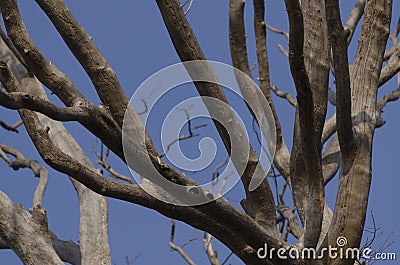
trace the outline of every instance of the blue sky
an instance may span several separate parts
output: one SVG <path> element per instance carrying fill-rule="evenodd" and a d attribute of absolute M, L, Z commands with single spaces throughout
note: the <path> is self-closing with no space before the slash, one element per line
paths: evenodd
<path fill-rule="evenodd" d="M 66 1 L 80 23 L 85 27 L 116 72 L 128 96 L 150 75 L 165 67 L 179 62 L 154 0 L 122 1 L 87 0 L 85 1 Z M 168 244 L 170 220 L 153 211 L 132 204 L 110 199 L 110 243 L 113 263 L 120 265 L 125 264 L 125 257 L 133 258 L 139 256 L 134 264 L 185 264 L 179 255 L 170 251 Z M 395 166 L 398 161 L 398 152 L 400 145 L 396 138 L 400 131 L 400 124 L 398 120 L 398 103 L 392 103 L 386 107 L 383 117 L 388 123 L 376 131 L 373 154 L 373 178 L 367 220 L 367 227 L 372 225 L 371 211 L 382 234 L 373 247 L 379 248 L 383 243 L 384 239 L 392 233 L 391 240 L 396 242 L 385 251 L 400 253 L 399 231 L 397 221 L 400 217 L 396 204 L 400 199 L 400 179 Z M 21 12 L 30 34 L 37 45 L 46 56 L 72 79 L 85 96 L 97 104 L 99 100 L 95 93 L 90 81 L 45 16 L 34 1 L 19 1 Z M 228 1 L 214 0 L 195 0 L 188 18 L 208 59 L 231 64 L 229 49 L 228 24 Z M 73 187 L 65 176 L 50 169 L 50 181 L 44 200 L 44 206 L 48 212 L 50 228 L 62 239 L 77 241 L 79 228 L 79 206 Z M 15 172 L 7 168 L 6 164 L 0 160 L 0 189 L 8 194 L 15 203 L 22 203 L 27 209 L 31 206 L 33 193 L 37 181 L 28 170 Z M 284 90 L 293 93 L 294 89 L 286 58 L 278 51 L 277 44 L 287 47 L 287 42 L 283 37 L 269 32 L 268 39 L 271 74 L 272 82 Z M 176 243 L 182 243 L 193 237 L 199 238 L 185 248 L 190 256 L 199 264 L 208 264 L 202 245 L 202 233 L 178 222 L 177 226 Z M 19 134 L 0 131 L 1 143 L 7 144 L 23 152 L 26 157 L 39 160 L 44 165 L 24 129 L 20 128 Z M 92 151 L 93 147 L 99 149 L 99 142 L 76 123 L 67 123 L 67 127 L 86 151 L 95 164 L 97 160 Z M 279 28 L 287 29 L 287 18 L 283 1 L 267 1 L 267 23 Z M 293 108 L 280 99 L 275 99 L 286 141 L 290 146 L 294 115 Z M 252 4 L 249 0 L 246 7 L 246 22 L 250 65 L 256 63 L 255 50 L 255 42 L 253 38 Z M 0 264 L 21 264 L 11 251 L 0 251 Z M 17 113 L 0 107 L 1 120 L 11 123 L 19 120 Z M 237 185 L 227 196 L 235 205 L 240 201 L 242 192 L 241 185 Z M 334 205 L 337 182 L 333 181 L 327 188 L 328 205 Z M 129 175 L 129 171 L 117 158 L 111 157 L 109 162 L 121 173 Z M 197 156 L 197 151 L 190 147 L 198 144 L 198 140 L 194 139 L 182 144 L 183 149 L 187 148 L 188 155 Z M 342 17 L 346 18 L 356 1 L 341 1 L 343 9 Z M 392 81 L 380 89 L 380 95 L 388 93 L 395 89 L 396 83 Z M 154 143 L 159 147 L 158 125 L 154 124 L 149 129 L 151 135 L 156 139 Z M 400 2 L 394 0 L 393 27 L 400 13 Z M 216 243 L 220 259 L 224 260 L 230 251 Z M 203 135 L 216 136 L 211 125 L 197 131 Z M 352 61 L 357 44 L 355 39 L 350 46 L 350 61 Z M 190 85 L 184 95 L 194 94 L 194 88 Z M 229 261 L 233 264 L 243 264 L 233 256 Z M 171 105 L 173 94 L 161 107 Z M 59 102 L 56 97 L 51 95 L 51 101 Z M 196 120 L 197 124 L 203 124 L 203 120 Z M 219 154 L 218 158 L 222 159 L 224 154 Z M 382 261 L 375 264 L 387 264 Z"/>

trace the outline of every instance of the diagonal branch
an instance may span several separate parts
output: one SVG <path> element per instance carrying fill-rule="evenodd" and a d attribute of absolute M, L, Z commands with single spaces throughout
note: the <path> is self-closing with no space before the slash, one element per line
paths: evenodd
<path fill-rule="evenodd" d="M 380 101 L 379 101 L 377 105 L 377 109 L 379 112 L 383 112 L 383 108 L 385 107 L 387 103 L 395 101 L 399 99 L 400 98 L 400 80 L 399 82 L 397 89 L 390 93 L 391 94 L 384 95 Z M 400 79 L 399 77 L 399 81 Z"/>
<path fill-rule="evenodd" d="M 40 112 L 55 120 L 66 121 L 78 121 L 91 132 L 102 140 L 122 159 L 124 159 L 122 150 L 121 137 L 120 131 L 118 127 L 108 114 L 103 109 L 96 107 L 91 103 L 74 105 L 66 108 L 62 108 L 50 103 L 47 99 L 22 92 L 23 90 L 21 86 L 14 75 L 10 70 L 6 62 L 2 59 L 0 59 L 0 79 L 3 85 L 5 86 L 9 93 L 6 93 L 0 90 L 0 105 L 13 109 L 19 109 L 24 108 Z"/>
<path fill-rule="evenodd" d="M 282 35 L 288 40 L 289 40 L 289 35 L 286 31 L 279 29 L 275 28 L 272 26 L 264 22 L 265 23 L 265 27 L 269 30 L 275 33 Z"/>
<path fill-rule="evenodd" d="M 80 102 L 84 102 L 86 101 L 83 96 L 68 77 L 49 61 L 39 50 L 34 44 L 27 31 L 19 12 L 16 0 L 8 0 L 0 2 L 0 6 L 1 10 L 8 35 L 16 48 L 37 78 L 62 100 L 67 106 L 72 106 Z"/>
<path fill-rule="evenodd" d="M 124 180 L 125 181 L 132 184 L 134 183 L 132 179 L 119 173 L 113 169 L 107 160 L 110 152 L 110 149 L 106 148 L 106 150 L 104 154 L 103 153 L 103 143 L 101 149 L 102 149 L 101 153 L 99 153 L 95 152 L 95 154 L 99 159 L 99 161 L 97 163 L 103 167 L 106 170 L 116 179 Z"/>
<path fill-rule="evenodd" d="M 42 0 L 36 1 L 52 22 L 71 51 L 82 66 L 90 78 L 101 100 L 110 110 L 112 116 L 119 126 L 122 128 L 125 112 L 129 101 L 114 71 L 94 43 L 92 39 L 74 17 L 69 9 L 63 0 Z"/>
<path fill-rule="evenodd" d="M 21 120 L 16 123 L 12 125 L 10 125 L 6 123 L 5 122 L 0 120 L 0 126 L 6 130 L 11 131 L 18 133 L 19 133 L 18 129 L 16 129 L 24 123 Z M 0 93 L 2 92 L 1 90 Z"/>
<path fill-rule="evenodd" d="M 379 86 L 381 86 L 391 79 L 394 76 L 400 71 L 400 42 L 399 42 L 394 46 L 393 47 L 393 51 L 391 55 L 388 59 L 386 64 L 381 71 L 380 76 L 379 82 Z"/>
<path fill-rule="evenodd" d="M 346 40 L 347 44 L 348 45 L 351 41 L 354 34 L 355 29 L 357 26 L 364 12 L 365 7 L 366 3 L 366 0 L 357 0 L 357 2 L 355 6 L 350 13 L 346 21 L 344 28 L 347 32 L 348 35 Z"/>
<path fill-rule="evenodd" d="M 287 92 L 285 92 L 280 89 L 275 85 L 274 84 L 270 84 L 271 91 L 272 90 L 275 94 L 275 95 L 281 98 L 286 99 L 288 103 L 294 107 L 297 107 L 297 102 L 291 94 Z"/>

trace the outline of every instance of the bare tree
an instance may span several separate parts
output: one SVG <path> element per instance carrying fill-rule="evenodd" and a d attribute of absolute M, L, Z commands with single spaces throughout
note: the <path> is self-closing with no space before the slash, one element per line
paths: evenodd
<path fill-rule="evenodd" d="M 262 127 L 261 116 L 275 123 L 274 140 L 276 144 L 271 171 L 265 171 L 260 165 L 258 154 L 246 137 L 232 110 L 212 104 L 206 98 L 229 104 L 221 86 L 217 83 L 195 80 L 195 71 L 199 70 L 214 80 L 215 76 L 186 17 L 194 1 L 155 0 L 176 51 L 182 62 L 201 61 L 200 69 L 186 68 L 210 115 L 228 123 L 228 129 L 215 119 L 215 127 L 237 171 L 247 157 L 240 177 L 245 196 L 241 203 L 243 209 L 233 206 L 228 200 L 202 188 L 195 181 L 164 161 L 171 145 L 199 134 L 192 132 L 200 127 L 191 126 L 188 111 L 189 133 L 178 138 L 159 153 L 146 131 L 139 114 L 132 106 L 116 74 L 93 41 L 62 0 L 36 0 L 39 6 L 50 20 L 91 81 L 101 101 L 100 107 L 88 100 L 68 77 L 45 57 L 30 37 L 21 18 L 16 0 L 1 0 L 0 7 L 6 31 L 1 33 L 0 46 L 0 105 L 18 112 L 31 139 L 46 166 L 28 158 L 11 146 L 0 143 L 0 156 L 12 169 L 30 168 L 40 180 L 29 212 L 12 202 L 6 194 L 0 191 L 0 247 L 12 249 L 24 264 L 107 264 L 111 264 L 108 236 L 108 196 L 152 209 L 173 220 L 179 220 L 204 232 L 203 243 L 211 264 L 226 264 L 213 248 L 212 239 L 218 239 L 246 264 L 317 264 L 352 265 L 359 262 L 356 257 L 332 257 L 325 255 L 320 259 L 288 256 L 282 260 L 282 252 L 276 251 L 262 259 L 259 251 L 267 244 L 270 249 L 301 252 L 305 249 L 315 249 L 319 255 L 328 247 L 342 247 L 344 251 L 360 248 L 363 234 L 372 175 L 372 146 L 375 129 L 384 124 L 380 115 L 386 104 L 399 98 L 400 82 L 396 91 L 377 100 L 378 89 L 400 71 L 400 42 L 396 41 L 400 30 L 400 20 L 391 35 L 392 0 L 359 0 L 343 27 L 338 0 L 285 0 L 289 24 L 289 32 L 266 25 L 264 0 L 254 0 L 254 26 L 258 72 L 255 77 L 247 55 L 243 0 L 230 0 L 229 15 L 230 49 L 233 66 L 245 74 L 246 78 L 236 73 L 237 83 L 257 126 Z M 80 244 L 60 240 L 48 228 L 46 211 L 42 207 L 42 198 L 48 179 L 46 165 L 70 177 L 77 192 L 80 204 Z M 296 99 L 271 83 L 267 47 L 267 29 L 287 37 L 290 50 L 280 49 L 288 58 L 296 92 Z M 101 166 L 113 176 L 109 179 L 91 161 L 62 123 L 76 121 L 102 142 L 106 151 L 96 152 Z M 291 151 L 285 143 L 271 91 L 292 105 L 296 114 Z M 150 190 L 167 198 L 167 202 L 154 197 L 128 177 L 116 172 L 106 160 L 111 152 L 140 176 Z M 335 176 L 339 182 L 336 204 L 332 210 L 326 203 L 325 187 Z M 173 189 L 163 187 L 152 174 L 153 170 L 171 182 L 185 187 L 187 193 L 177 198 Z M 172 220 L 170 246 L 181 255 L 188 264 L 195 264 L 195 260 L 185 253 L 183 247 L 174 244 L 175 224 Z M 353 65 L 349 64 L 348 44 L 354 39 L 356 26 L 362 23 Z M 201 194 L 208 198 L 207 203 L 199 205 L 172 204 L 170 199 L 196 201 Z M 134 163 L 128 162 L 122 136 L 125 130 L 131 130 L 128 138 Z M 65 106 L 61 108 L 47 98 L 44 86 L 59 98 Z M 15 133 L 20 123 L 12 125 L 0 120 L 0 126 Z M 284 186 L 273 189 L 269 177 L 283 180 Z M 336 113 L 327 119 L 327 110 L 330 103 L 336 106 Z M 253 176 L 261 176 L 260 185 L 251 190 Z M 238 146 L 247 149 L 238 157 L 231 155 Z M 284 202 L 285 192 L 292 195 L 293 205 Z M 250 79 L 259 80 L 259 89 L 249 84 Z M 287 242 L 291 234 L 297 239 L 294 245 Z M 334 79 L 334 87 L 329 87 L 330 73 Z M 128 125 L 124 121 L 127 112 L 131 118 Z M 386 49 L 389 36 L 393 46 Z M 347 239 L 343 246 L 338 238 Z M 266 109 L 272 110 L 269 117 Z"/>

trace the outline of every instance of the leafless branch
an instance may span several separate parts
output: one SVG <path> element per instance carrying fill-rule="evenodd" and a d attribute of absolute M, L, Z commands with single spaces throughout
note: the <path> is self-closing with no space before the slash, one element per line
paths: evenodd
<path fill-rule="evenodd" d="M 384 95 L 378 103 L 377 105 L 377 109 L 379 112 L 383 112 L 383 108 L 385 107 L 388 102 L 392 102 L 398 100 L 400 96 L 400 74 L 398 74 L 398 85 L 397 89 L 390 93 L 391 94 Z"/>
<path fill-rule="evenodd" d="M 352 70 L 351 103 L 352 127 L 354 132 L 352 137 L 354 151 L 352 155 L 343 155 L 341 159 L 341 166 L 337 198 L 328 234 L 328 244 L 333 245 L 337 244 L 336 240 L 338 236 L 345 236 L 347 240 L 346 248 L 360 245 L 366 213 L 365 204 L 368 200 L 372 175 L 371 164 L 372 140 L 376 124 L 376 99 L 382 67 L 384 53 L 389 33 L 392 4 L 392 0 L 380 1 L 372 0 L 367 3 L 356 54 Z M 335 264 L 353 264 L 354 260 L 335 260 Z M 341 141 L 341 154 L 346 154 L 345 147 Z M 342 218 L 350 215 L 355 218 Z"/>
<path fill-rule="evenodd" d="M 327 22 L 330 35 L 329 38 L 332 48 L 333 54 L 333 61 L 336 87 L 337 123 L 337 128 L 339 141 L 342 153 L 345 156 L 351 156 L 354 150 L 354 140 L 351 112 L 351 101 L 350 78 L 348 62 L 346 34 L 341 24 L 341 19 L 340 15 L 339 4 L 337 0 L 328 0 L 325 4 L 325 9 L 327 18 Z"/>
<path fill-rule="evenodd" d="M 232 251 L 225 259 L 221 264 L 221 265 L 225 265 L 232 256 L 234 254 Z"/>
<path fill-rule="evenodd" d="M 10 131 L 14 132 L 19 133 L 18 129 L 17 128 L 23 124 L 22 120 L 19 121 L 12 125 L 9 125 L 3 121 L 0 120 L 0 126 L 9 131 Z M 0 91 L 1 94 L 3 92 L 1 91 Z"/>
<path fill-rule="evenodd" d="M 212 265 L 221 265 L 221 264 L 218 258 L 217 253 L 214 249 L 213 246 L 213 237 L 211 234 L 204 232 L 203 235 L 203 242 L 204 248 L 211 264 Z"/>
<path fill-rule="evenodd" d="M 179 110 L 185 112 L 186 117 L 188 126 L 188 135 L 183 135 L 169 143 L 163 152 L 163 153 L 160 154 L 160 158 L 164 157 L 169 151 L 171 147 L 171 146 L 180 141 L 181 141 L 193 138 L 199 136 L 199 134 L 192 132 L 195 130 L 207 126 L 207 124 L 203 124 L 196 126 L 192 126 L 192 122 L 189 114 L 188 109 L 180 108 L 176 108 Z"/>
<path fill-rule="evenodd" d="M 181 3 L 181 8 L 182 8 L 188 4 L 190 0 L 185 0 L 185 1 L 182 5 Z"/>
<path fill-rule="evenodd" d="M 326 185 L 331 181 L 338 171 L 340 166 L 341 160 L 340 146 L 339 143 L 337 134 L 335 133 L 328 147 L 324 152 L 322 160 L 322 168 L 324 181 L 324 185 Z"/>
<path fill-rule="evenodd" d="M 36 1 L 41 8 L 51 21 L 71 51 L 82 66 L 90 78 L 101 100 L 110 110 L 112 116 L 119 126 L 122 128 L 123 121 L 126 109 L 129 101 L 114 71 L 95 44 L 92 39 L 78 22 L 73 15 L 63 0 L 50 1 L 50 0 Z"/>
<path fill-rule="evenodd" d="M 397 25 L 395 31 L 391 34 L 389 36 L 391 40 L 392 44 L 392 46 L 386 50 L 384 56 L 385 60 L 387 60 L 392 56 L 396 49 L 397 43 L 397 38 L 399 34 L 400 28 L 400 16 L 398 19 Z"/>
<path fill-rule="evenodd" d="M 388 56 L 386 65 L 385 65 L 381 71 L 379 81 L 379 86 L 381 86 L 384 84 L 400 71 L 400 42 L 397 42 L 397 44 L 391 47 L 386 55 Z"/>
<path fill-rule="evenodd" d="M 184 10 L 184 14 L 187 15 L 190 11 L 193 4 L 194 0 L 190 0 L 190 2 L 188 8 L 187 8 L 185 12 Z M 183 5 L 184 6 L 186 3 Z"/>
<path fill-rule="evenodd" d="M 40 97 L 25 93 L 14 75 L 10 70 L 7 64 L 4 60 L 0 60 L 0 72 L 1 70 L 0 80 L 6 88 L 8 93 L 0 91 L 0 104 L 14 109 L 31 109 L 42 113 L 55 120 L 68 121 L 77 120 L 91 132 L 112 148 L 112 151 L 118 155 L 122 159 L 124 159 L 121 141 L 122 143 L 120 129 L 108 114 L 106 110 L 95 106 L 91 103 L 86 101 L 79 101 L 78 104 L 65 108 L 61 108 Z M 99 130 L 98 127 L 103 128 L 103 130 Z"/>
<path fill-rule="evenodd" d="M 303 51 L 304 43 L 304 33 L 303 16 L 299 1 L 295 1 L 285 0 L 290 24 L 289 55 L 290 68 L 293 76 L 297 93 L 297 101 L 299 128 L 299 141 L 303 149 L 302 155 L 304 156 L 304 166 L 307 180 L 305 184 L 309 187 L 308 203 L 313 203 L 306 210 L 305 214 L 307 222 L 304 233 L 304 247 L 314 247 L 317 245 L 321 229 L 321 221 L 323 217 L 324 198 L 321 162 L 318 149 L 320 145 L 316 138 L 311 136 L 315 135 L 316 126 L 314 116 L 314 106 L 313 93 L 305 64 Z"/>
<path fill-rule="evenodd" d="M 278 34 L 283 35 L 288 41 L 289 39 L 289 35 L 286 31 L 272 27 L 272 26 L 266 23 L 265 24 L 266 28 L 271 31 Z"/>
<path fill-rule="evenodd" d="M 62 121 L 77 121 L 87 119 L 89 118 L 89 113 L 84 111 L 82 107 L 78 106 L 74 107 L 61 108 L 47 101 L 33 95 L 26 93 L 22 92 L 13 92 L 7 93 L 0 90 L 0 105 L 1 105 L 7 108 L 16 110 L 23 109 L 28 109 L 39 112 L 55 120 Z M 0 67 L 3 69 L 3 63 Z M 16 88 L 20 91 L 22 89 Z"/>
<path fill-rule="evenodd" d="M 289 170 L 290 166 L 290 156 L 282 135 L 280 121 L 276 112 L 274 103 L 273 103 L 270 90 L 271 90 L 271 86 L 269 64 L 267 49 L 266 33 L 265 14 L 265 8 L 264 1 L 260 0 L 256 0 L 253 2 L 254 8 L 254 29 L 256 41 L 256 48 L 258 64 L 260 87 L 261 92 L 266 99 L 272 112 L 273 117 L 276 129 L 276 150 L 274 158 L 274 163 L 287 182 L 290 182 L 290 174 Z"/>
<path fill-rule="evenodd" d="M 297 239 L 299 239 L 303 233 L 303 230 L 299 225 L 297 218 L 293 213 L 293 211 L 289 209 L 286 205 L 282 205 L 282 204 L 277 206 L 277 211 L 288 221 L 287 226 L 288 231 L 294 235 Z"/>
<path fill-rule="evenodd" d="M 174 243 L 175 233 L 175 228 L 176 228 L 174 219 L 171 219 L 171 229 L 169 241 L 169 245 L 172 250 L 178 252 L 185 261 L 190 265 L 196 265 L 192 259 L 187 255 L 183 249 L 183 247 L 178 246 Z"/>
<path fill-rule="evenodd" d="M 141 101 L 143 104 L 145 109 L 142 111 L 137 113 L 140 115 L 144 114 L 148 112 L 148 106 L 146 101 L 144 100 L 146 99 L 141 99 Z"/>
<path fill-rule="evenodd" d="M 36 207 L 42 207 L 42 202 L 44 193 L 46 189 L 48 181 L 48 173 L 46 168 L 40 166 L 37 160 L 32 160 L 25 158 L 23 154 L 17 150 L 3 144 L 0 144 L 0 155 L 7 163 L 12 169 L 17 170 L 24 168 L 30 168 L 36 177 L 39 177 L 40 179 L 34 194 L 33 203 L 32 209 Z M 17 159 L 13 161 L 8 158 L 7 153 Z"/>
<path fill-rule="evenodd" d="M 229 155 L 226 155 L 225 159 L 219 164 L 215 167 L 212 173 L 212 177 L 211 180 L 213 181 L 218 178 L 219 173 L 218 173 L 221 168 L 227 163 L 229 159 Z"/>
<path fill-rule="evenodd" d="M 79 101 L 85 101 L 83 96 L 68 77 L 62 72 L 45 57 L 34 44 L 27 31 L 19 13 L 17 2 L 14 0 L 9 0 L 5 1 L 2 1 L 0 5 L 8 35 L 16 48 L 37 78 L 62 100 L 67 106 L 73 106 Z"/>
<path fill-rule="evenodd" d="M 282 54 L 287 58 L 289 58 L 289 54 L 287 50 L 280 44 L 278 44 L 278 47 Z"/>
<path fill-rule="evenodd" d="M 127 182 L 132 184 L 134 183 L 132 179 L 117 172 L 108 164 L 107 159 L 108 161 L 109 151 L 110 151 L 107 147 L 106 150 L 103 154 L 103 144 L 102 144 L 100 153 L 95 152 L 96 155 L 99 159 L 98 164 L 100 165 L 112 175 L 115 179 L 119 179 Z"/>
<path fill-rule="evenodd" d="M 271 90 L 279 97 L 287 100 L 289 104 L 295 107 L 297 106 L 297 102 L 290 93 L 286 92 L 284 92 L 277 87 L 276 85 L 272 84 L 271 85 Z"/>
<path fill-rule="evenodd" d="M 348 44 L 350 43 L 354 34 L 355 29 L 361 18 L 364 12 L 365 7 L 366 3 L 366 0 L 357 0 L 357 2 L 355 6 L 352 10 L 348 18 L 344 27 L 344 28 L 348 33 L 347 40 L 346 40 Z"/>
<path fill-rule="evenodd" d="M 230 128 L 225 128 L 218 122 L 214 119 L 214 123 L 228 153 L 230 153 L 231 148 L 235 150 L 240 147 L 235 145 L 245 146 L 249 146 L 249 159 L 241 180 L 247 196 L 253 205 L 254 210 L 260 213 L 259 217 L 256 221 L 264 226 L 268 226 L 274 229 L 275 225 L 275 218 L 271 218 L 275 213 L 275 205 L 273 201 L 273 194 L 266 180 L 255 190 L 251 192 L 249 190 L 250 181 L 254 173 L 259 174 L 258 171 L 262 170 L 258 165 L 259 160 L 254 150 L 249 144 L 248 139 L 241 137 L 243 131 L 231 108 L 223 108 L 223 104 L 215 105 L 212 107 L 207 104 L 205 104 L 209 112 L 212 117 L 219 117 L 224 120 L 232 121 L 229 125 Z M 205 60 L 206 58 L 199 44 L 191 27 L 183 13 L 179 3 L 175 0 L 156 0 L 165 24 L 176 50 L 182 62 L 196 60 Z M 225 103 L 229 103 L 220 85 L 213 82 L 194 82 L 195 87 L 201 96 L 211 97 Z M 207 73 L 212 80 L 217 80 L 215 73 L 209 64 L 205 62 L 202 66 L 202 73 Z M 234 156 L 232 160 L 235 167 L 239 166 L 242 160 Z M 195 70 L 187 68 L 189 75 L 195 75 Z"/>

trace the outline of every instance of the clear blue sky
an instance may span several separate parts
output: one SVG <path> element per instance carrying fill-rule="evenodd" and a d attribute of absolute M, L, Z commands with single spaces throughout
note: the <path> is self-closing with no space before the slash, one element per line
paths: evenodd
<path fill-rule="evenodd" d="M 84 1 L 66 1 L 76 17 L 89 33 L 115 70 L 129 97 L 149 75 L 167 66 L 179 62 L 163 23 L 155 2 L 146 0 L 132 1 L 121 1 L 88 0 Z M 153 211 L 132 204 L 110 199 L 110 243 L 113 263 L 120 265 L 125 264 L 125 257 L 132 259 L 139 254 L 134 264 L 186 264 L 178 254 L 170 251 L 168 245 L 170 220 Z M 398 118 L 398 103 L 392 103 L 386 107 L 383 117 L 388 123 L 376 131 L 373 154 L 373 179 L 367 221 L 367 226 L 371 226 L 371 211 L 382 234 L 373 247 L 378 249 L 389 234 L 393 233 L 390 239 L 396 241 L 385 251 L 400 253 L 400 232 L 398 228 L 399 215 L 396 202 L 400 201 L 400 176 L 397 171 L 400 126 Z M 48 58 L 72 79 L 85 96 L 97 103 L 100 103 L 90 81 L 34 1 L 19 1 L 22 14 L 30 34 L 37 45 Z M 224 62 L 230 64 L 228 29 L 228 1 L 214 0 L 195 0 L 188 18 L 208 59 Z M 50 169 L 50 181 L 44 200 L 44 206 L 48 212 L 50 228 L 62 239 L 77 241 L 79 228 L 79 207 L 75 192 L 68 178 Z M 0 189 L 8 194 L 15 203 L 22 203 L 27 210 L 31 205 L 33 193 L 37 181 L 27 169 L 15 172 L 7 168 L 6 164 L 0 160 Z M 282 89 L 294 93 L 293 84 L 286 58 L 277 50 L 277 43 L 287 47 L 287 42 L 283 37 L 268 32 L 270 64 L 272 81 Z M 186 249 L 189 255 L 199 264 L 208 264 L 202 245 L 202 233 L 178 222 L 177 226 L 176 243 L 182 243 L 191 238 L 198 237 L 197 241 L 191 243 Z M 23 128 L 17 134 L 0 131 L 1 143 L 7 144 L 23 152 L 26 157 L 39 160 L 44 165 Z M 68 123 L 67 127 L 87 152 L 94 163 L 97 161 L 92 151 L 93 146 L 99 147 L 99 142 L 76 123 Z M 287 18 L 283 1 L 268 1 L 267 22 L 275 27 L 287 29 Z M 276 99 L 286 141 L 290 146 L 293 123 L 293 108 L 280 99 Z M 252 25 L 252 4 L 249 0 L 246 7 L 246 21 L 250 64 L 256 63 Z M 21 264 L 11 251 L 3 250 L 0 253 L 0 264 Z M 0 119 L 10 123 L 20 120 L 15 112 L 0 108 Z M 241 198 L 241 185 L 237 186 L 227 197 L 236 205 Z M 128 175 L 130 171 L 112 156 L 110 162 L 119 172 Z M 333 207 L 335 196 L 328 194 L 336 189 L 337 182 L 333 181 L 327 188 L 328 203 Z M 341 1 L 343 9 L 342 17 L 346 18 L 355 1 Z M 216 242 L 220 259 L 222 260 L 231 252 Z M 395 89 L 396 83 L 392 81 L 380 90 L 380 94 L 390 92 Z M 393 26 L 400 14 L 400 2 L 395 0 Z M 215 135 L 210 126 L 199 130 L 202 134 Z M 227 264 L 243 264 L 237 258 L 232 257 Z M 357 42 L 353 41 L 349 54 L 354 54 Z M 155 124 L 150 133 L 155 136 L 159 133 Z M 197 144 L 198 140 L 194 139 L 185 146 Z M 54 102 L 58 102 L 54 96 L 50 96 Z M 375 264 L 390 264 L 383 261 Z M 192 87 L 188 94 L 194 92 Z"/>

